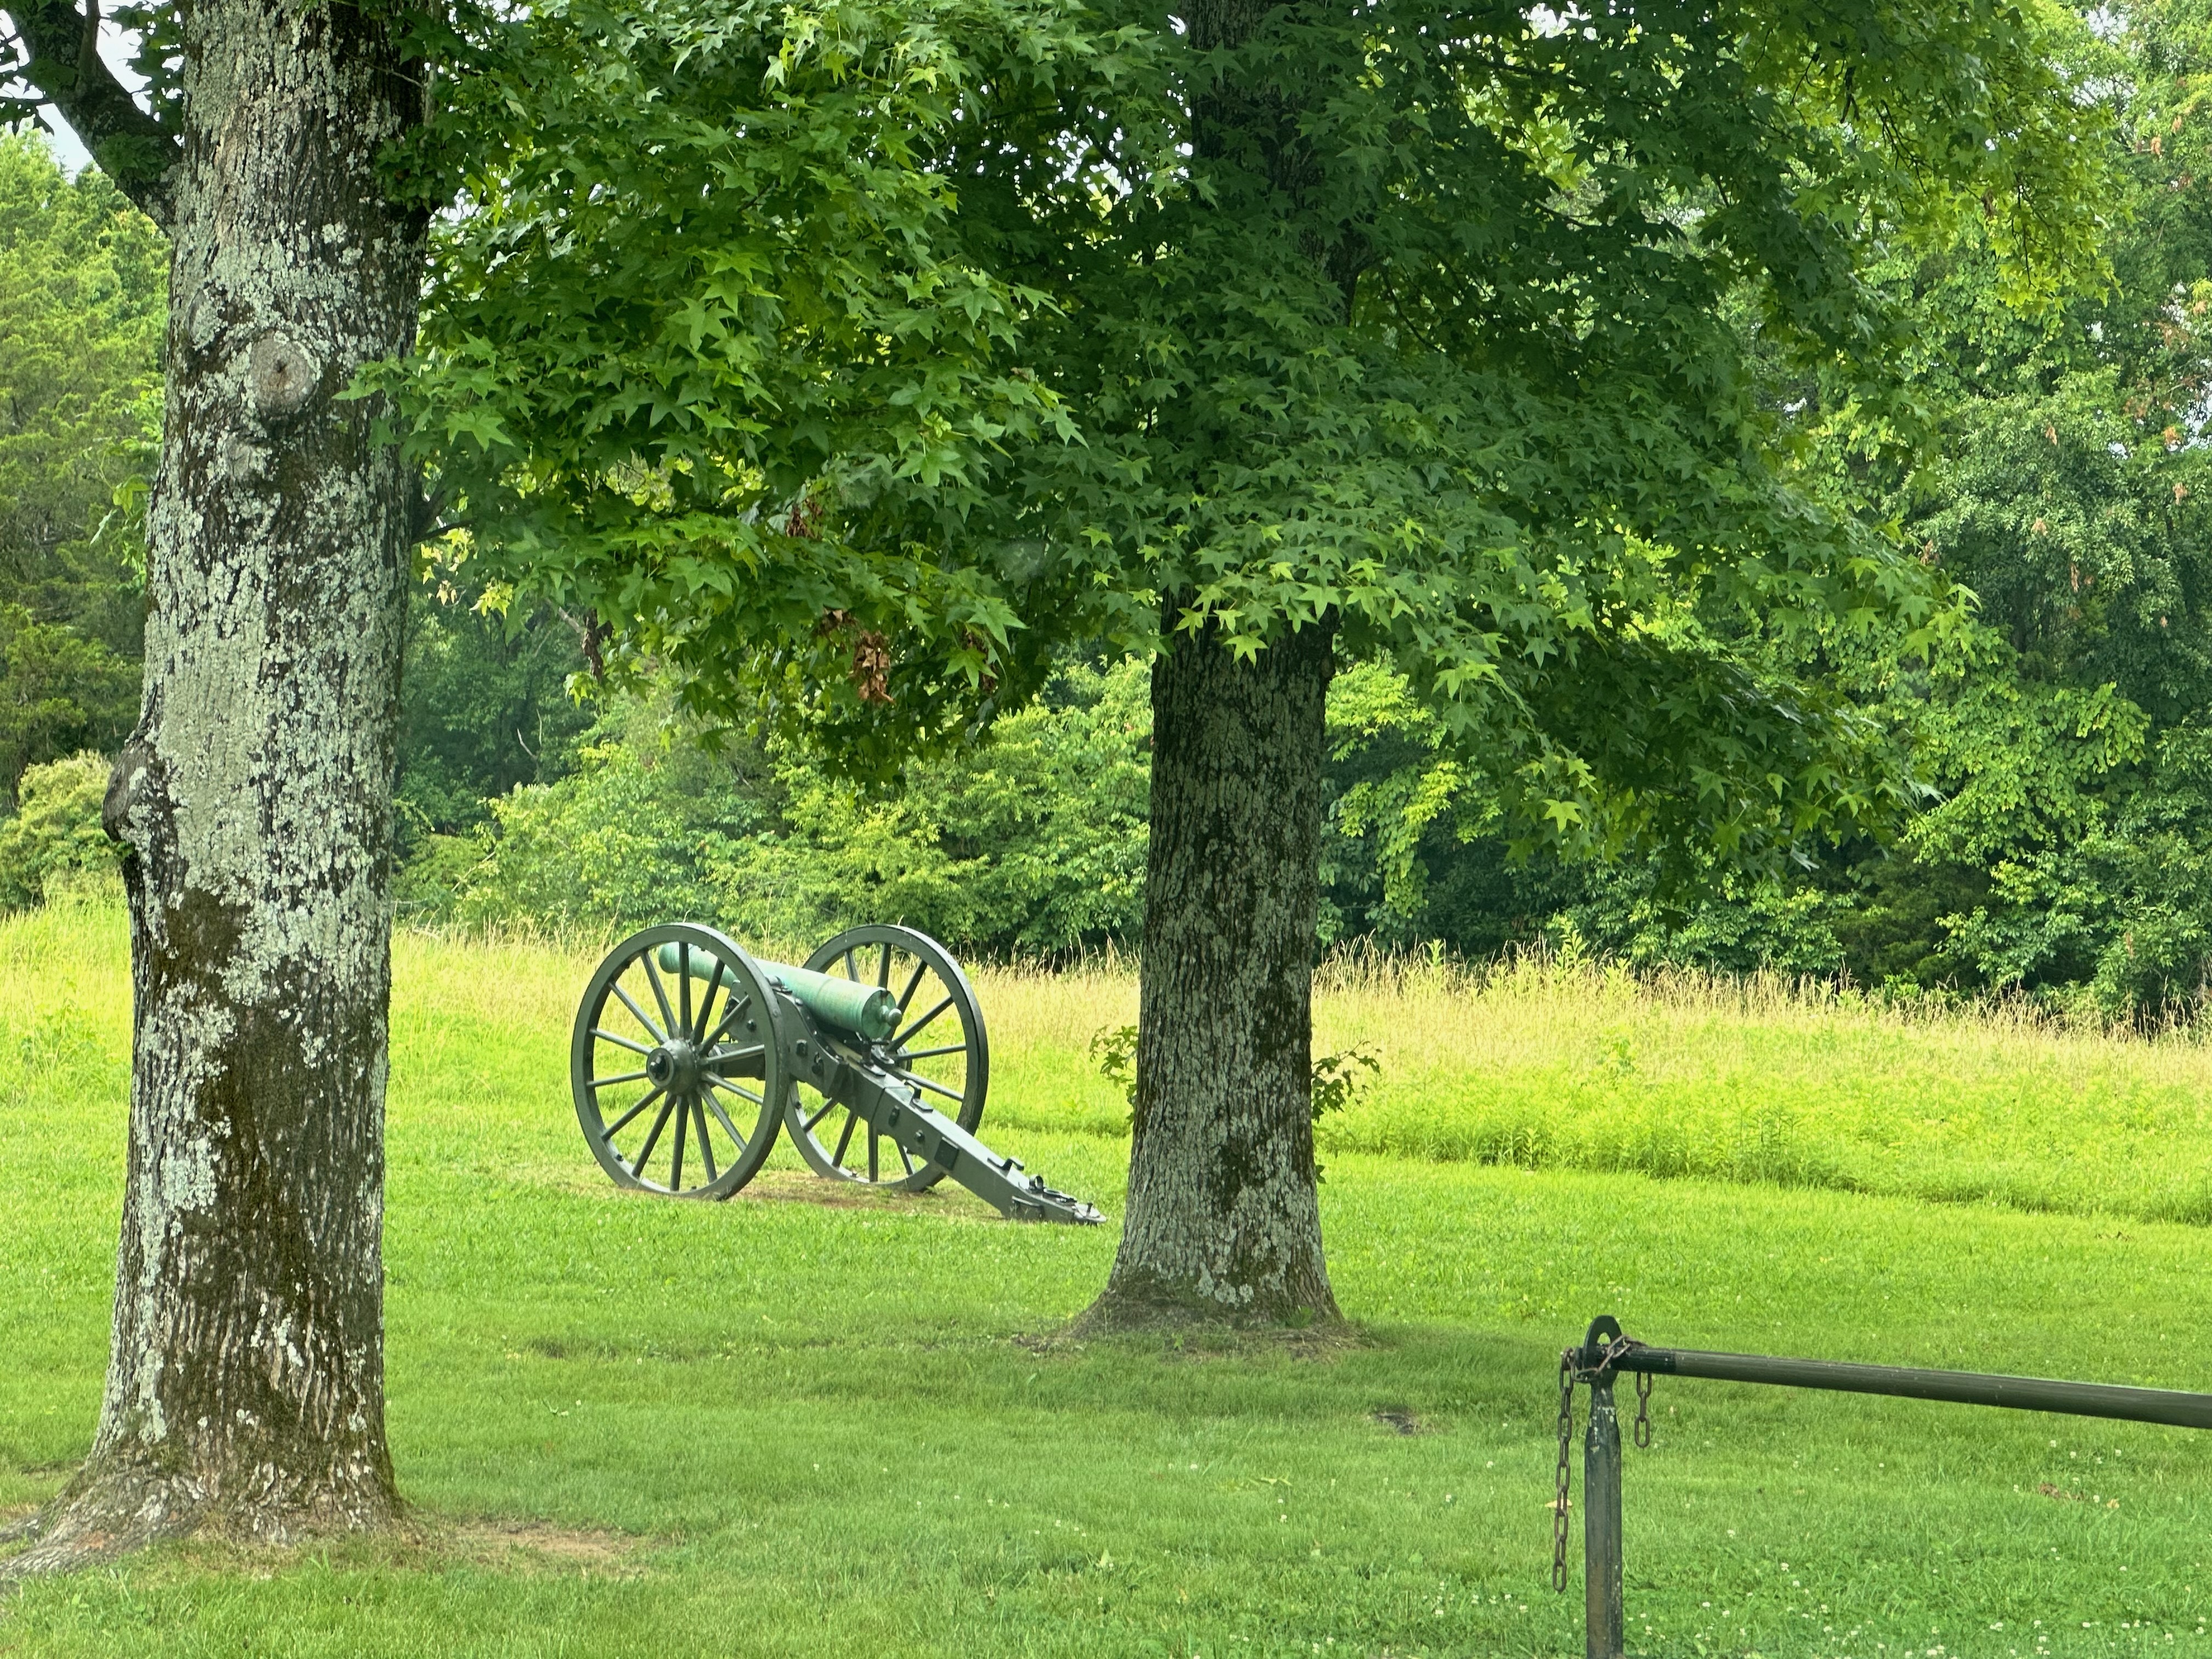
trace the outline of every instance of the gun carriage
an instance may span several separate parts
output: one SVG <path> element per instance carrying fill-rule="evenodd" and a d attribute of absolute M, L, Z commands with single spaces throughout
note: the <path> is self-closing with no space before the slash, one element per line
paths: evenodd
<path fill-rule="evenodd" d="M 977 1138 L 988 1081 L 988 1047 L 981 1012 L 958 963 L 933 939 L 902 926 L 868 925 L 836 934 L 796 967 L 755 958 L 721 933 L 696 924 L 649 927 L 614 948 L 591 978 L 579 1009 L 572 1042 L 572 1086 L 578 1119 L 594 1158 L 619 1186 L 680 1198 L 726 1200 L 754 1178 L 786 1129 L 808 1167 L 829 1180 L 917 1193 L 949 1176 L 1012 1218 L 1096 1224 L 1100 1213 L 993 1152 Z"/>

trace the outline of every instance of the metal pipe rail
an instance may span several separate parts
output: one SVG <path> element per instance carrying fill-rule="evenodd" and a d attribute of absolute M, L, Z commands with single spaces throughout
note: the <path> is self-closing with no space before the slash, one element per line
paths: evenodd
<path fill-rule="evenodd" d="M 1611 1315 L 1594 1320 L 1582 1344 L 1561 1354 L 1559 1487 L 1555 1511 L 1554 1587 L 1564 1589 L 1568 1461 L 1573 1387 L 1582 1383 L 1590 1389 L 1590 1411 L 1584 1445 L 1584 1534 L 1587 1659 L 1625 1659 L 1625 1618 L 1622 1591 L 1622 1448 L 1613 1384 L 1617 1375 L 1685 1376 L 2016 1408 L 2212 1430 L 2212 1394 L 2006 1376 L 1656 1347 L 1626 1338 Z M 1650 1384 L 1639 1380 L 1638 1442 L 1646 1432 L 1640 1403 Z"/>

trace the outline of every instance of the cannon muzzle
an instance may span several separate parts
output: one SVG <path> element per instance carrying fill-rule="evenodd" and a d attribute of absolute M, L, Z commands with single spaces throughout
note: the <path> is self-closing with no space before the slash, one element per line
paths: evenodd
<path fill-rule="evenodd" d="M 756 965 L 767 978 L 781 985 L 818 1019 L 869 1041 L 884 1041 L 896 1032 L 901 1015 L 898 1000 L 888 989 L 801 968 L 756 958 Z M 734 975 L 724 975 L 720 963 L 709 953 L 693 946 L 688 954 L 691 977 L 728 987 L 737 982 Z M 657 959 L 664 972 L 679 973 L 682 953 L 675 943 L 661 945 Z"/>

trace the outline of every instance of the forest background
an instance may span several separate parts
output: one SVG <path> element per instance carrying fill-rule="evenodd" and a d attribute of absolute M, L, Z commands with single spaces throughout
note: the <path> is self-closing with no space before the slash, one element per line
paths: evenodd
<path fill-rule="evenodd" d="M 2156 1022 L 2192 1017 L 2212 981 L 2212 37 L 2199 6 L 2146 5 L 2091 13 L 2071 72 L 2081 97 L 2104 105 L 2118 191 L 2105 216 L 2102 259 L 2024 312 L 1978 226 L 1965 224 L 1941 256 L 1900 259 L 1878 274 L 1911 307 L 1909 398 L 1869 411 L 1775 372 L 1763 397 L 1793 441 L 1799 484 L 1895 536 L 1971 595 L 1971 625 L 1927 657 L 1872 637 L 1852 657 L 1790 665 L 1847 694 L 1909 768 L 1921 804 L 1893 842 L 1805 842 L 1765 871 L 1628 858 L 1578 862 L 1510 838 L 1489 786 L 1449 757 L 1435 720 L 1383 665 L 1346 665 L 1331 690 L 1322 941 L 1431 948 L 1472 959 L 1529 945 L 1636 963 L 1837 976 L 1900 997 L 2015 991 L 2103 1017 Z M 409 920 L 597 930 L 689 916 L 756 937 L 804 938 L 860 921 L 904 921 L 975 955 L 1062 957 L 1135 937 L 1142 911 L 1150 719 L 1147 665 L 1100 652 L 963 754 L 912 763 L 891 788 L 844 780 L 776 742 L 687 731 L 667 700 L 595 695 L 591 619 L 523 607 L 471 574 L 465 536 L 426 553 L 407 639 L 398 787 L 400 906 Z M 0 134 L 0 905 L 23 906 L 112 860 L 98 823 L 106 762 L 137 715 L 143 602 L 141 506 L 158 438 L 165 246 L 96 170 L 70 177 L 29 127 Z"/>

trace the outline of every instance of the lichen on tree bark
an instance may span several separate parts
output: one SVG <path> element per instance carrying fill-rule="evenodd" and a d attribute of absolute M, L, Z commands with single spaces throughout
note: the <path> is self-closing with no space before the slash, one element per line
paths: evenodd
<path fill-rule="evenodd" d="M 401 638 L 416 493 L 394 448 L 374 440 L 375 404 L 338 398 L 362 363 L 401 355 L 411 345 L 424 251 L 421 216 L 388 203 L 375 173 L 378 149 L 422 118 L 422 80 L 404 61 L 395 14 L 263 0 L 209 0 L 183 11 L 186 131 L 178 159 L 141 198 L 164 213 L 173 251 L 164 447 L 149 511 L 149 614 L 143 714 L 110 785 L 108 828 L 128 845 L 136 1023 L 126 1183 L 108 1381 L 92 1455 L 41 1519 L 39 1542 L 0 1571 L 27 1574 L 154 1537 L 206 1529 L 269 1540 L 385 1523 L 398 1508 L 384 1420 L 381 1231 L 389 969 L 391 790 Z"/>
<path fill-rule="evenodd" d="M 1107 1288 L 1082 1321 L 1092 1329 L 1200 1316 L 1294 1324 L 1338 1318 L 1322 1242 L 1311 1112 L 1310 986 L 1318 915 L 1326 696 L 1334 657 L 1333 619 L 1280 625 L 1257 657 L 1238 661 L 1211 623 L 1197 632 L 1182 626 L 1195 596 L 1185 593 L 1165 606 L 1166 647 L 1153 669 L 1153 760 L 1131 1173 L 1122 1240 Z M 1275 0 L 1194 0 L 1184 11 L 1189 51 L 1216 58 L 1193 82 L 1192 156 L 1208 173 L 1214 211 L 1269 240 L 1284 204 L 1299 202 L 1320 178 L 1295 99 L 1264 65 L 1231 59 L 1281 9 Z M 1358 247 L 1347 228 L 1334 245 L 1297 247 L 1350 307 Z"/>
<path fill-rule="evenodd" d="M 1209 631 L 1177 637 L 1153 668 L 1154 750 L 1132 1164 L 1124 1231 L 1108 1287 L 1085 1320 L 1094 1329 L 1199 1316 L 1257 1323 L 1300 1323 L 1338 1316 L 1322 1247 L 1310 1107 L 1310 981 L 1317 917 L 1325 701 L 1332 660 L 1331 629 L 1309 625 L 1241 663 Z"/>

